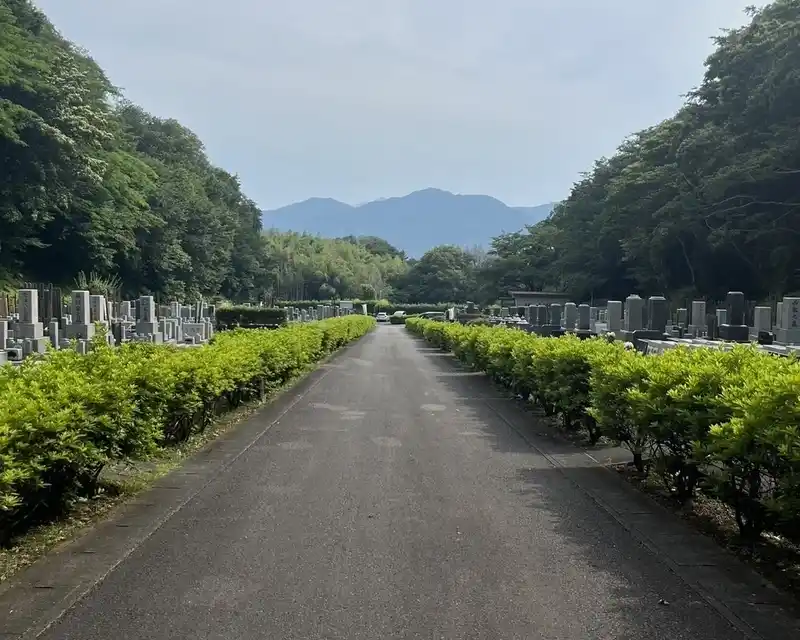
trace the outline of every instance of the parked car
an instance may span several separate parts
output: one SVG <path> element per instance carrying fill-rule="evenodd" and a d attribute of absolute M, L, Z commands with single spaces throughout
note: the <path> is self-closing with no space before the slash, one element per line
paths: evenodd
<path fill-rule="evenodd" d="M 445 312 L 425 312 L 419 314 L 419 317 L 426 319 L 437 321 L 445 321 L 446 317 Z"/>
<path fill-rule="evenodd" d="M 389 317 L 387 313 L 383 312 L 378 312 L 375 317 L 377 322 L 387 322 L 389 321 Z"/>

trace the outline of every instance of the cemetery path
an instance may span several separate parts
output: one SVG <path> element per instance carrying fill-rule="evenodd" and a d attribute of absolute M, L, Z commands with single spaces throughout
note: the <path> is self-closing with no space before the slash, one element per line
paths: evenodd
<path fill-rule="evenodd" d="M 458 370 L 446 355 L 426 347 L 397 326 L 381 326 L 327 366 L 327 371 L 272 424 L 268 409 L 253 418 L 261 433 L 248 449 L 179 508 L 41 636 L 48 639 L 131 640 L 252 638 L 377 640 L 385 638 L 525 640 L 647 639 L 736 640 L 747 637 L 722 603 L 725 597 L 747 599 L 714 572 L 715 546 L 701 560 L 687 552 L 682 564 L 662 556 L 657 538 L 677 524 L 581 452 L 533 433 L 530 419 L 479 375 Z M 703 595 L 688 584 L 680 566 L 702 570 L 716 596 Z M 623 522 L 648 517 L 652 543 L 642 542 Z M 668 546 L 678 548 L 696 539 L 679 528 Z M 776 618 L 772 602 L 746 603 L 765 616 Z"/>

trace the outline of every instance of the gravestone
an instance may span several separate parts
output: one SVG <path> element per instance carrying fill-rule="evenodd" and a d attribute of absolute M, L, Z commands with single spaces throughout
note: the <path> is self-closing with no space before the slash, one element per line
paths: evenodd
<path fill-rule="evenodd" d="M 633 335 L 635 331 L 641 331 L 644 327 L 644 300 L 635 294 L 630 294 L 625 300 L 625 315 L 623 319 L 622 338 L 625 342 L 634 342 L 634 337 Z"/>
<path fill-rule="evenodd" d="M 9 340 L 9 333 L 8 320 L 4 319 L 0 319 L 0 351 L 4 351 L 7 349 Z"/>
<path fill-rule="evenodd" d="M 90 319 L 91 323 L 97 323 L 106 324 L 106 311 L 107 313 L 105 298 L 101 295 L 90 295 L 89 299 Z"/>
<path fill-rule="evenodd" d="M 666 329 L 669 314 L 668 305 L 666 298 L 662 296 L 651 296 L 648 300 L 648 313 L 648 330 L 658 332 L 663 335 Z"/>
<path fill-rule="evenodd" d="M 74 324 L 91 324 L 90 313 L 90 292 L 83 290 L 72 291 L 71 298 L 71 313 Z"/>
<path fill-rule="evenodd" d="M 719 315 L 719 309 L 716 314 L 707 314 L 706 319 L 707 337 L 711 340 L 715 340 L 719 339 L 719 333 L 718 329 L 719 325 L 718 321 Z"/>
<path fill-rule="evenodd" d="M 537 311 L 537 319 L 536 326 L 542 327 L 549 324 L 549 313 L 547 307 L 544 305 L 539 305 L 536 307 Z"/>
<path fill-rule="evenodd" d="M 782 316 L 780 326 L 778 330 L 778 341 L 787 344 L 800 344 L 800 297 L 784 297 L 782 303 Z"/>
<path fill-rule="evenodd" d="M 59 335 L 59 321 L 56 319 L 49 321 L 48 332 L 48 337 L 52 345 L 56 349 L 58 349 L 60 344 Z"/>
<path fill-rule="evenodd" d="M 182 326 L 184 341 L 185 342 L 187 338 L 194 338 L 194 344 L 202 342 L 206 340 L 206 324 L 203 322 L 184 322 Z"/>
<path fill-rule="evenodd" d="M 636 331 L 644 328 L 643 319 L 644 300 L 639 295 L 631 295 L 626 298 L 625 303 L 624 326 L 625 331 L 630 332 Z"/>
<path fill-rule="evenodd" d="M 758 306 L 754 308 L 753 329 L 753 334 L 756 338 L 762 332 L 772 332 L 772 311 L 771 307 L 765 306 Z"/>
<path fill-rule="evenodd" d="M 632 342 L 637 350 L 643 350 L 650 341 L 661 341 L 665 340 L 666 327 L 669 317 L 669 310 L 667 300 L 662 296 L 652 296 L 647 299 L 645 308 L 643 300 L 641 308 L 638 302 L 634 302 L 632 318 L 634 324 L 639 315 L 640 308 L 647 328 L 623 332 L 624 339 L 628 342 Z"/>
<path fill-rule="evenodd" d="M 552 303 L 549 308 L 549 318 L 546 324 L 540 328 L 541 335 L 547 335 L 557 337 L 564 334 L 564 330 L 562 326 L 562 306 L 558 303 Z M 547 311 L 547 307 L 543 308 Z"/>
<path fill-rule="evenodd" d="M 743 292 L 735 291 L 729 291 L 726 297 L 726 322 L 719 325 L 719 334 L 721 339 L 740 343 L 749 342 L 749 328 L 745 322 L 745 297 Z"/>
<path fill-rule="evenodd" d="M 27 339 L 36 340 L 40 340 L 44 338 L 44 329 L 43 325 L 39 320 L 38 290 L 34 289 L 20 289 L 18 292 L 18 305 L 19 319 L 16 325 L 15 332 L 15 338 L 24 340 Z M 32 350 L 39 352 L 39 348 L 37 344 Z"/>
<path fill-rule="evenodd" d="M 564 305 L 564 328 L 568 331 L 574 331 L 576 328 L 578 317 L 577 305 L 573 302 L 569 302 Z"/>
<path fill-rule="evenodd" d="M 692 301 L 691 306 L 691 312 L 689 328 L 690 335 L 694 337 L 700 337 L 706 332 L 706 302 L 701 300 L 697 301 Z"/>
<path fill-rule="evenodd" d="M 582 304 L 578 306 L 578 327 L 577 327 L 579 331 L 590 331 L 591 315 L 591 307 L 587 304 Z"/>
<path fill-rule="evenodd" d="M 676 314 L 676 324 L 684 328 L 688 326 L 688 308 L 678 308 Z"/>
<path fill-rule="evenodd" d="M 139 319 L 135 326 L 136 334 L 140 336 L 153 336 L 152 340 L 159 344 L 163 342 L 163 335 L 159 330 L 158 320 L 156 316 L 155 300 L 152 296 L 141 296 L 138 301 Z"/>
<path fill-rule="evenodd" d="M 623 301 L 611 300 L 607 304 L 605 318 L 608 332 L 614 334 L 616 338 L 620 337 L 622 330 L 623 308 Z"/>

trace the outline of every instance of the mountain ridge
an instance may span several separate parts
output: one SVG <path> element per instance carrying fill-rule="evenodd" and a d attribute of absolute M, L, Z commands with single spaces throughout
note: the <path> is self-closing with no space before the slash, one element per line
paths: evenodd
<path fill-rule="evenodd" d="M 493 237 L 505 232 L 513 232 L 545 219 L 552 211 L 554 202 L 528 207 L 511 207 L 494 197 L 482 194 L 456 194 L 440 189 L 430 187 L 401 196 L 393 196 L 353 205 L 331 198 L 313 197 L 275 209 L 262 211 L 262 222 L 265 229 L 304 232 L 327 237 L 337 237 L 366 235 L 380 237 L 406 252 L 410 257 L 418 257 L 434 246 L 442 244 L 454 244 L 460 246 L 487 246 Z"/>

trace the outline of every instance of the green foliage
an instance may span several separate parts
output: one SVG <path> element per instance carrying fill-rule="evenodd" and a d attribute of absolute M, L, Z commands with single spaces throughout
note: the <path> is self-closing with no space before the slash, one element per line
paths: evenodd
<path fill-rule="evenodd" d="M 286 309 L 280 308 L 255 307 L 241 306 L 219 307 L 214 315 L 217 328 L 221 330 L 237 327 L 245 328 L 274 327 L 285 325 L 287 321 Z"/>
<path fill-rule="evenodd" d="M 273 330 L 236 330 L 217 334 L 211 344 L 196 348 L 134 343 L 112 349 L 99 336 L 92 351 L 84 357 L 71 350 L 52 351 L 40 359 L 28 359 L 20 367 L 0 366 L 0 508 L 0 543 L 30 523 L 67 507 L 72 499 L 93 493 L 101 469 L 111 460 L 145 457 L 206 427 L 220 410 L 235 407 L 282 385 L 331 352 L 371 330 L 375 320 L 365 316 L 349 316 Z"/>
<path fill-rule="evenodd" d="M 420 303 L 410 303 L 406 304 L 384 300 L 360 300 L 358 297 L 351 300 L 356 304 L 367 303 L 367 312 L 372 315 L 381 311 L 391 315 L 396 311 L 405 311 L 409 314 L 416 314 L 430 312 L 443 312 L 452 307 L 457 306 L 453 303 L 440 303 L 436 304 Z M 275 301 L 275 307 L 295 307 L 299 309 L 308 309 L 317 307 L 326 304 L 336 305 L 338 301 L 330 300 L 299 300 L 295 301 Z"/>
<path fill-rule="evenodd" d="M 276 299 L 349 299 L 367 296 L 371 298 L 389 296 L 392 291 L 392 282 L 406 272 L 408 268 L 402 257 L 389 250 L 382 251 L 374 247 L 379 239 L 361 242 L 347 239 L 326 239 L 306 234 L 269 230 L 264 235 L 267 257 L 266 270 L 270 296 Z"/>
<path fill-rule="evenodd" d="M 409 301 L 432 304 L 446 300 L 457 302 L 466 302 L 474 291 L 476 286 L 475 276 L 476 260 L 473 254 L 459 247 L 446 245 L 433 248 L 411 265 L 404 277 L 397 279 L 395 298 L 400 301 Z"/>
<path fill-rule="evenodd" d="M 551 339 L 513 329 L 438 323 L 410 316 L 405 323 L 410 331 L 443 349 L 452 351 L 464 362 L 537 403 L 550 415 L 559 416 L 565 429 L 585 429 L 593 442 L 603 436 L 630 449 L 639 471 L 657 473 L 681 503 L 691 500 L 700 488 L 715 495 L 732 508 L 743 536 L 754 539 L 767 529 L 796 537 L 800 527 L 800 364 L 798 360 L 767 355 L 750 346 L 739 346 L 730 351 L 679 347 L 659 355 L 645 356 L 600 338 L 581 340 L 572 335 Z"/>

